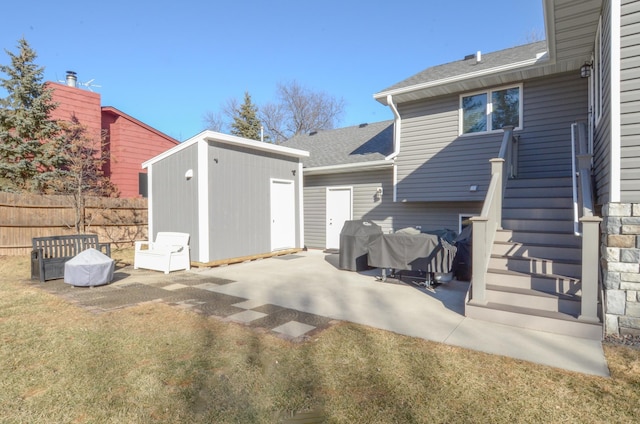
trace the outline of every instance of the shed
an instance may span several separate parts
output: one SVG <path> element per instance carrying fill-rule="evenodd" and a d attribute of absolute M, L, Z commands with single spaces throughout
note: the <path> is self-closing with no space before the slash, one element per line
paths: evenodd
<path fill-rule="evenodd" d="M 190 234 L 191 261 L 209 263 L 250 257 L 282 250 L 303 247 L 303 211 L 302 158 L 309 156 L 309 152 L 206 130 L 142 164 L 148 171 L 149 215 L 149 238 L 154 240 L 157 233 L 163 231 L 186 232 Z"/>

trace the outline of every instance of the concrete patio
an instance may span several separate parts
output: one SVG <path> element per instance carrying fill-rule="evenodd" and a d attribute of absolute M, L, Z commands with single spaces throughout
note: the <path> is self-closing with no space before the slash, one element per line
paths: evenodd
<path fill-rule="evenodd" d="M 190 271 L 169 274 L 126 267 L 116 271 L 113 284 L 92 288 L 76 288 L 57 280 L 34 284 L 91 310 L 99 312 L 130 306 L 143 302 L 159 301 L 225 320 L 272 332 L 288 339 L 304 340 L 338 320 L 357 323 L 405 335 L 475 350 L 524 360 L 572 371 L 608 377 L 609 373 L 601 342 L 523 329 L 471 319 L 464 316 L 464 299 L 469 283 L 454 281 L 436 287 L 435 292 L 393 279 L 383 282 L 376 279 L 379 269 L 362 272 L 343 271 L 338 268 L 338 255 L 313 250 L 231 265 L 211 268 L 194 268 Z"/>
<path fill-rule="evenodd" d="M 406 335 L 489 353 L 525 360 L 568 370 L 603 376 L 610 375 L 601 342 L 529 330 L 475 320 L 464 317 L 464 299 L 469 283 L 454 281 L 438 286 L 434 293 L 410 284 L 399 284 L 390 278 L 386 283 L 376 280 L 379 270 L 356 272 L 338 270 L 338 254 L 327 254 L 320 251 L 308 251 L 290 255 L 197 271 L 201 274 L 236 281 L 214 288 L 217 292 L 249 299 L 256 305 L 271 304 L 330 318 L 357 323 Z"/>

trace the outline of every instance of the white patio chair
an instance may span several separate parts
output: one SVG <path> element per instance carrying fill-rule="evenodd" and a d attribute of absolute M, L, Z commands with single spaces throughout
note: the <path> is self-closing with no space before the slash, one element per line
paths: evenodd
<path fill-rule="evenodd" d="M 187 233 L 169 232 L 158 232 L 155 242 L 148 241 L 135 241 L 134 269 L 141 268 L 161 271 L 167 274 L 172 271 L 190 269 L 190 256 L 189 239 L 190 235 Z"/>

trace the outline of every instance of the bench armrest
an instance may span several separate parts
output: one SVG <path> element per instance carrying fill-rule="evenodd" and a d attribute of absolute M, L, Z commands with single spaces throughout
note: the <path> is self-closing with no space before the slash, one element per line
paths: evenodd
<path fill-rule="evenodd" d="M 102 252 L 107 256 L 111 257 L 111 248 L 110 243 L 98 243 L 97 246 L 97 250 Z"/>
<path fill-rule="evenodd" d="M 145 250 L 150 250 L 152 245 L 152 243 L 148 241 L 135 241 L 135 251 L 139 251 L 143 249 L 142 248 L 143 246 L 147 246 Z"/>
<path fill-rule="evenodd" d="M 38 249 L 33 249 L 31 252 L 31 259 L 33 260 L 37 260 L 41 258 L 42 258 L 42 249 L 40 248 L 36 248 Z"/>

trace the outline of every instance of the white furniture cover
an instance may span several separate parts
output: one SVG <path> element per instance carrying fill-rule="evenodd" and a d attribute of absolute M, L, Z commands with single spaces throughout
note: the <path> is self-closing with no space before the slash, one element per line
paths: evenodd
<path fill-rule="evenodd" d="M 134 269 L 142 268 L 161 271 L 167 274 L 172 271 L 190 269 L 190 261 L 189 234 L 176 232 L 158 232 L 155 242 L 139 241 L 135 241 Z"/>
<path fill-rule="evenodd" d="M 92 248 L 83 251 L 65 263 L 64 268 L 64 282 L 76 286 L 96 286 L 106 284 L 112 281 L 115 267 L 115 261 L 101 252 Z"/>

